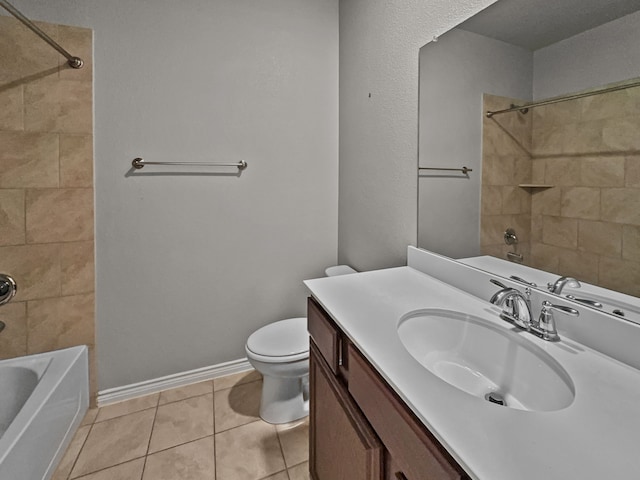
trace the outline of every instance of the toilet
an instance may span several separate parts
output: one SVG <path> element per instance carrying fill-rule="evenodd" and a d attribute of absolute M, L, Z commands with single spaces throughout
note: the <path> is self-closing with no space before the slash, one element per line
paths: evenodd
<path fill-rule="evenodd" d="M 260 417 L 268 423 L 276 424 L 292 422 L 307 416 L 309 412 L 308 378 L 309 372 L 309 341 L 306 316 L 277 321 L 260 328 L 250 335 L 246 342 L 245 349 L 249 362 L 263 377 L 263 383 L 260 410 Z M 345 265 L 339 265 L 325 269 L 326 276 L 335 276 L 356 273 L 352 268 Z"/>

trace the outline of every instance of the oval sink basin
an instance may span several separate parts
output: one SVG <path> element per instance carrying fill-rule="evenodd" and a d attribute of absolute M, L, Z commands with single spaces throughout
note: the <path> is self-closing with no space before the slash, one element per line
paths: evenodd
<path fill-rule="evenodd" d="M 560 410 L 570 405 L 575 397 L 575 389 L 570 377 L 560 364 L 542 349 L 506 328 L 500 328 L 480 318 L 455 311 L 428 309 L 409 313 L 400 319 L 397 330 L 400 340 L 408 352 L 423 366 L 439 378 L 465 392 L 493 403 L 521 410 L 542 411 Z"/>

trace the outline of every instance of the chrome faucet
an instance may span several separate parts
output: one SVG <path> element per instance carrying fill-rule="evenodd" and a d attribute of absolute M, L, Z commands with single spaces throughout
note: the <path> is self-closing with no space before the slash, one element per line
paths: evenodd
<path fill-rule="evenodd" d="M 546 341 L 556 341 L 560 338 L 557 333 L 555 320 L 553 316 L 553 311 L 559 311 L 565 314 L 573 316 L 579 316 L 579 312 L 572 308 L 559 305 L 555 305 L 545 300 L 543 303 L 539 319 L 530 325 L 531 330 L 530 331 Z"/>
<path fill-rule="evenodd" d="M 492 279 L 491 282 L 503 288 L 491 297 L 490 302 L 504 309 L 499 316 L 504 320 L 514 324 L 528 331 L 532 320 L 532 315 L 530 307 L 530 302 L 528 298 L 529 289 L 524 290 L 527 296 L 514 288 L 507 287 L 499 282 Z"/>
<path fill-rule="evenodd" d="M 574 278 L 570 277 L 562 276 L 553 283 L 548 283 L 547 286 L 550 292 L 560 295 L 565 286 L 568 286 L 572 288 L 580 288 L 581 286 L 580 282 Z"/>
<path fill-rule="evenodd" d="M 527 287 L 524 294 L 514 288 L 507 287 L 498 281 L 491 279 L 491 282 L 502 288 L 490 298 L 491 303 L 504 308 L 499 317 L 547 341 L 557 341 L 559 337 L 557 332 L 555 320 L 553 316 L 553 311 L 558 311 L 573 316 L 579 316 L 579 312 L 572 308 L 559 305 L 554 305 L 547 301 L 543 301 L 541 312 L 539 318 L 534 320 L 531 310 L 529 297 L 531 292 Z"/>

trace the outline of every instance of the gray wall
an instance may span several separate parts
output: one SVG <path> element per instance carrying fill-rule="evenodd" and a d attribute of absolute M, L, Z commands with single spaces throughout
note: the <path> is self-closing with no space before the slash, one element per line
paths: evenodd
<path fill-rule="evenodd" d="M 97 347 L 100 390 L 244 357 L 244 341 L 259 326 L 281 318 L 304 315 L 306 292 L 301 280 L 322 275 L 325 267 L 337 261 L 338 87 L 338 0 L 246 0 L 128 1 L 15 0 L 16 6 L 34 19 L 93 28 L 95 32 L 95 165 L 97 264 Z M 158 161 L 248 161 L 249 167 L 241 176 L 159 175 L 160 168 L 145 167 L 148 176 L 125 176 L 135 156 Z"/>
<path fill-rule="evenodd" d="M 490 0 L 464 0 L 453 2 L 446 0 L 347 0 L 340 2 L 340 146 L 339 261 L 348 263 L 358 269 L 372 269 L 404 264 L 406 260 L 406 245 L 415 244 L 417 237 L 417 171 L 418 131 L 418 50 L 429 41 L 494 1 Z"/>
<path fill-rule="evenodd" d="M 474 169 L 467 178 L 460 173 L 450 175 L 445 172 L 423 171 L 419 179 L 418 230 L 418 246 L 455 258 L 480 255 L 480 197 L 482 173 L 482 100 L 485 93 L 529 100 L 532 92 L 533 54 L 528 50 L 470 32 L 455 29 L 420 49 L 419 165 L 425 167 L 430 166 L 456 168 L 466 166 Z"/>
<path fill-rule="evenodd" d="M 574 92 L 640 76 L 640 12 L 637 12 L 534 52 L 534 99 L 542 99 Z"/>

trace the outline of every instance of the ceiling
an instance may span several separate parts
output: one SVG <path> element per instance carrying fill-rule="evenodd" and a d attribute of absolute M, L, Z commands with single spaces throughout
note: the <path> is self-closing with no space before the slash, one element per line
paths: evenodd
<path fill-rule="evenodd" d="M 458 28 L 516 45 L 534 51 L 621 17 L 640 10 L 640 0 L 500 0 L 459 25 Z"/>

